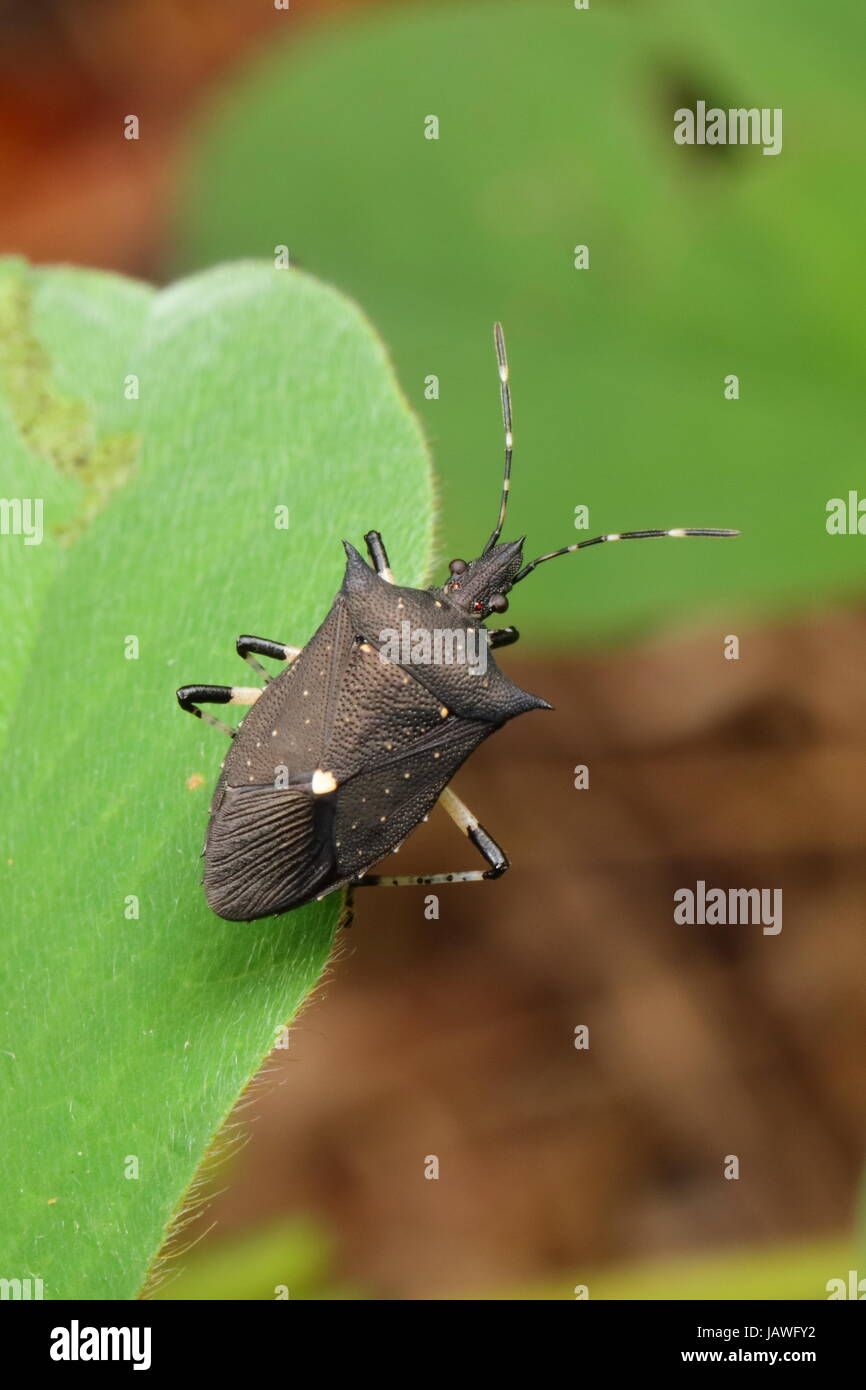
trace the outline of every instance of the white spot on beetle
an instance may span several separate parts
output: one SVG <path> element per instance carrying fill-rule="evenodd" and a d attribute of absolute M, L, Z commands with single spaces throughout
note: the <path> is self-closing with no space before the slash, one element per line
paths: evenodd
<path fill-rule="evenodd" d="M 331 793 L 337 789 L 338 783 L 332 772 L 316 769 L 313 774 L 311 781 L 311 789 L 314 795 Z"/>

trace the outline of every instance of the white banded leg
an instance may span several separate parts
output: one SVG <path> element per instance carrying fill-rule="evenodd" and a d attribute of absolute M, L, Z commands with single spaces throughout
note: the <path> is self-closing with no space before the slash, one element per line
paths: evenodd
<path fill-rule="evenodd" d="M 182 687 L 176 691 L 177 700 L 181 708 L 221 731 L 231 738 L 235 736 L 237 730 L 199 708 L 197 702 L 228 705 L 252 706 L 262 693 L 261 687 L 252 687 L 205 685 L 191 685 Z"/>
<path fill-rule="evenodd" d="M 480 870 L 413 876 L 370 875 L 359 878 L 355 886 L 412 886 L 472 882 L 498 878 L 508 870 L 509 862 L 505 854 L 469 809 L 447 786 L 440 796 L 439 802 L 455 823 L 476 847 L 489 866 L 485 871 Z"/>
<path fill-rule="evenodd" d="M 288 645 L 273 640 L 247 635 L 241 635 L 236 642 L 237 653 L 269 684 L 274 677 L 255 658 L 255 654 L 267 656 L 280 661 L 291 662 L 299 655 L 301 648 Z"/>

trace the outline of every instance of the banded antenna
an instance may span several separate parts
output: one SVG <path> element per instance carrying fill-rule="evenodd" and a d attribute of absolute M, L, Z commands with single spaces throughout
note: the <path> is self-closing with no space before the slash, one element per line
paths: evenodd
<path fill-rule="evenodd" d="M 482 555 L 487 555 L 498 542 L 505 519 L 510 488 L 513 441 L 511 401 L 509 383 L 509 372 L 502 324 L 497 321 L 494 325 L 494 337 L 498 366 L 504 434 L 505 462 L 499 513 L 497 523 L 483 550 Z"/>
<path fill-rule="evenodd" d="M 511 398 L 509 384 L 509 371 L 502 323 L 496 322 L 494 326 L 494 337 L 499 373 L 505 449 L 504 475 L 497 523 L 484 548 L 482 555 L 488 554 L 497 543 L 503 528 L 510 490 L 513 442 Z M 645 529 L 628 532 L 608 533 L 564 547 L 539 557 L 524 567 L 512 582 L 511 587 L 532 572 L 538 565 L 556 557 L 597 544 L 623 540 L 670 537 L 675 538 L 699 537 L 730 538 L 740 535 L 739 530 L 719 528 L 672 528 L 668 529 Z"/>
<path fill-rule="evenodd" d="M 667 537 L 676 538 L 695 537 L 728 538 L 740 536 L 739 530 L 716 528 L 674 528 L 672 529 L 651 529 L 628 532 L 603 534 L 559 549 L 541 556 L 528 564 L 512 579 L 512 586 L 526 577 L 540 564 L 557 557 L 597 544 L 624 540 Z"/>

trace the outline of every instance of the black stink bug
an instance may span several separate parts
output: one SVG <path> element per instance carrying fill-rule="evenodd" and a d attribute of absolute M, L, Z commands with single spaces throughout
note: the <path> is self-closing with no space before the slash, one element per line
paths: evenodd
<path fill-rule="evenodd" d="M 509 866 L 507 856 L 447 784 L 480 742 L 517 715 L 550 705 L 511 682 L 499 669 L 490 653 L 519 639 L 515 627 L 486 629 L 484 620 L 507 611 L 507 593 L 544 561 L 602 542 L 653 537 L 734 536 L 737 531 L 687 528 L 609 534 L 572 544 L 523 565 L 523 539 L 500 544 L 510 485 L 512 438 L 508 369 L 501 325 L 494 328 L 505 435 L 505 469 L 497 523 L 478 559 L 452 561 L 444 586 L 420 590 L 395 585 L 381 537 L 373 530 L 364 537 L 372 568 L 348 542 L 344 580 L 323 623 L 303 649 L 252 636 L 238 637 L 237 650 L 267 682 L 263 688 L 192 685 L 176 691 L 180 706 L 233 738 L 214 794 L 204 849 L 206 898 L 213 911 L 228 920 L 250 920 L 287 911 L 343 887 L 467 882 L 500 877 Z M 399 877 L 369 875 L 370 868 L 400 845 L 439 801 L 487 862 L 484 870 Z M 200 710 L 197 702 L 253 706 L 236 730 Z M 258 654 L 289 663 L 273 680 L 257 660 Z"/>

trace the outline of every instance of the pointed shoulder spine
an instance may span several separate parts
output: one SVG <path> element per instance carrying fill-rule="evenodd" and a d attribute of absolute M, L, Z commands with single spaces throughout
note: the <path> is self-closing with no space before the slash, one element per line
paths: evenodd
<path fill-rule="evenodd" d="M 347 561 L 341 591 L 345 593 L 350 592 L 360 592 L 368 588 L 371 582 L 377 578 L 375 572 L 364 560 L 356 548 L 344 539 L 342 543 L 347 557 Z"/>

